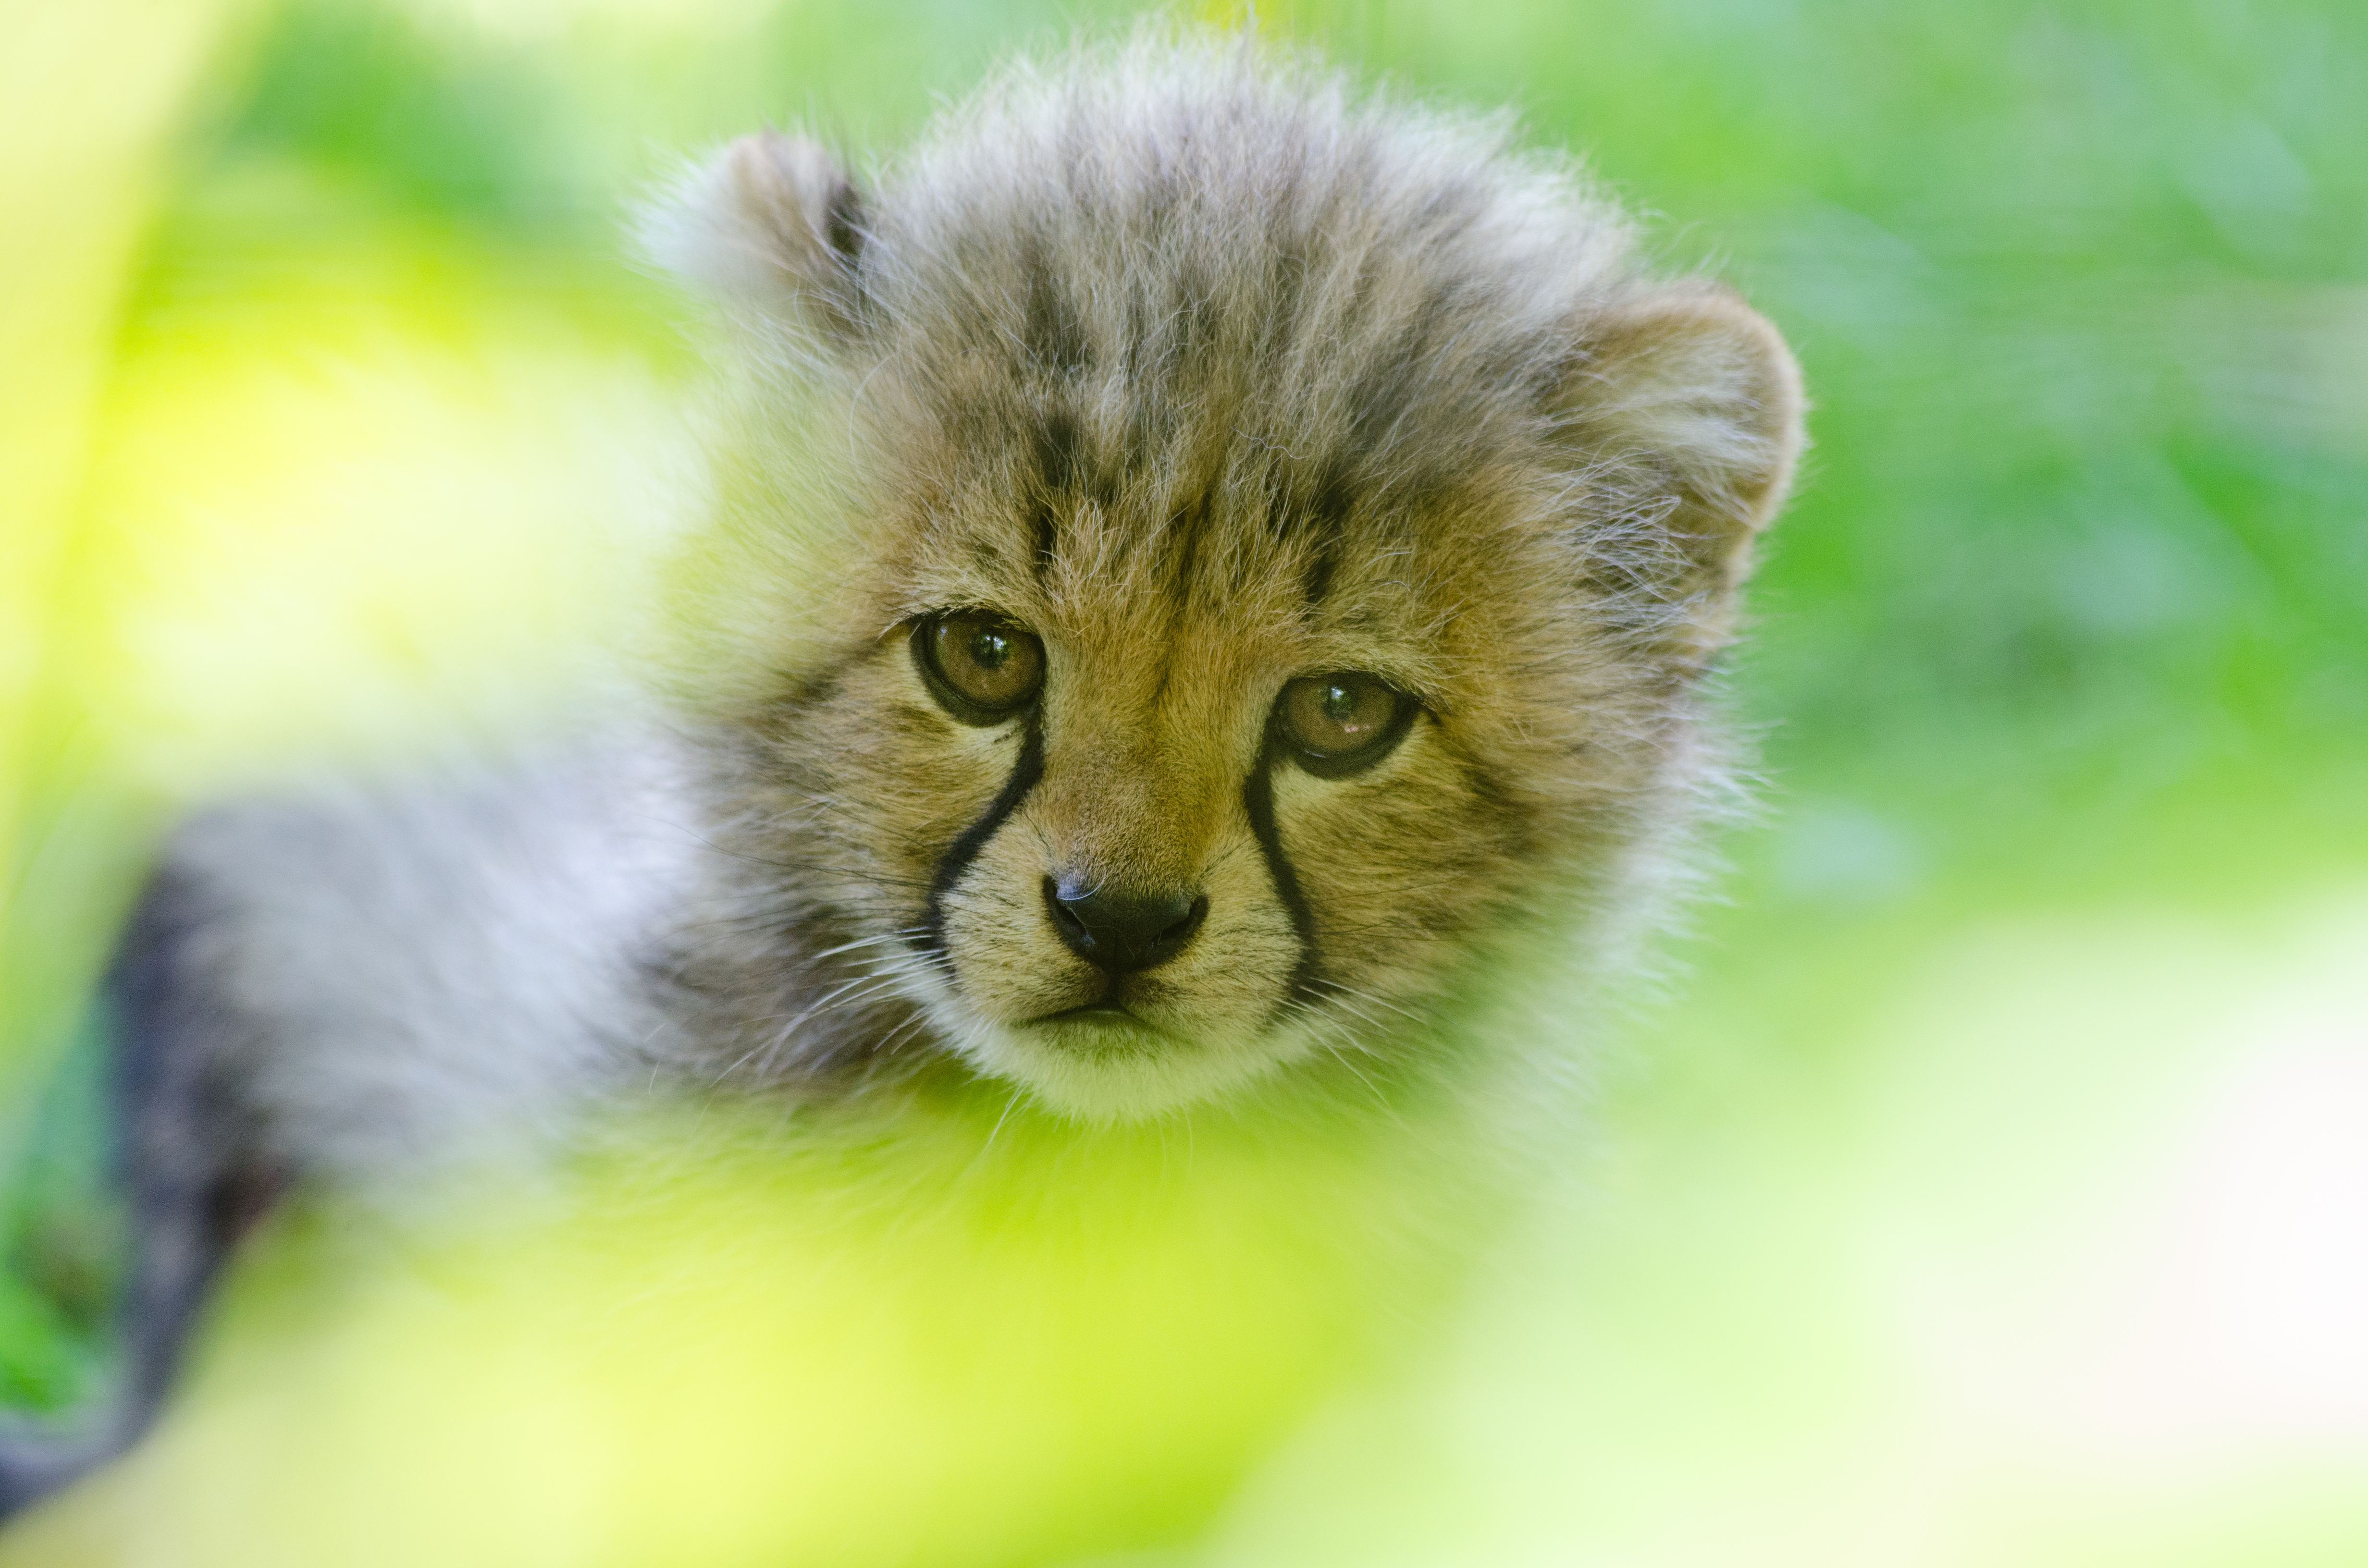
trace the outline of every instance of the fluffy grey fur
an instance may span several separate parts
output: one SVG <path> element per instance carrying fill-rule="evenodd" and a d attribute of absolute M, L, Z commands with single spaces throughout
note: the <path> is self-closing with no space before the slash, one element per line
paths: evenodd
<path fill-rule="evenodd" d="M 1800 439 L 1797 382 L 1773 331 L 1721 290 L 1644 276 L 1624 220 L 1561 160 L 1508 150 L 1507 123 L 1353 98 L 1335 77 L 1230 41 L 1156 34 L 1005 73 L 863 188 L 809 142 L 750 137 L 692 174 L 648 224 L 652 250 L 715 293 L 732 324 L 716 450 L 717 522 L 684 565 L 686 648 L 671 717 L 564 754 L 215 812 L 176 837 L 118 963 L 128 1161 L 144 1251 L 131 1301 L 140 1370 L 103 1448 L 134 1435 L 168 1380 L 174 1345 L 255 1198 L 292 1178 L 368 1188 L 460 1156 L 563 1141 L 586 1109 L 657 1080 L 812 1096 L 950 1071 L 1000 1082 L 1086 1121 L 1403 1074 L 1477 1085 L 1438 1060 L 1475 970 L 1536 923 L 1577 924 L 1591 961 L 1629 950 L 1714 773 L 1702 741 L 1699 673 L 1726 634 L 1753 537 L 1780 504 Z M 1042 651 L 1042 692 L 1007 714 L 964 710 L 924 642 L 949 612 L 980 614 Z M 1061 924 L 1074 888 L 1200 900 L 1182 956 L 1114 968 Z M 1377 748 L 1338 766 L 1294 741 L 1278 693 L 1342 671 L 1397 715 Z"/>

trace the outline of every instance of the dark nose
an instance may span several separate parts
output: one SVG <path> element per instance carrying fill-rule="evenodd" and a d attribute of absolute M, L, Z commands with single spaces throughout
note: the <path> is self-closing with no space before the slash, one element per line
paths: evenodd
<path fill-rule="evenodd" d="M 1072 951 L 1113 975 L 1145 971 L 1170 960 L 1187 946 L 1201 926 L 1207 909 L 1207 898 L 1181 892 L 1145 893 L 1092 882 L 1078 877 L 1064 877 L 1057 881 L 1048 875 L 1043 883 L 1046 902 L 1053 926 Z"/>

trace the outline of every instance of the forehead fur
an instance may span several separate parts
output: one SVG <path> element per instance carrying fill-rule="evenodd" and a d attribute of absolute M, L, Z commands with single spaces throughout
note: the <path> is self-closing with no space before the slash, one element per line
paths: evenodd
<path fill-rule="evenodd" d="M 1780 501 L 1799 439 L 1797 381 L 1774 333 L 1714 285 L 1655 283 L 1636 267 L 1629 222 L 1563 158 L 1511 147 L 1509 121 L 1354 95 L 1328 70 L 1232 40 L 1148 28 L 1125 43 L 1011 64 L 859 189 L 812 142 L 747 137 L 689 178 L 645 233 L 655 256 L 713 288 L 745 330 L 712 531 L 685 559 L 682 629 L 704 706 L 754 699 L 914 614 L 966 602 L 1019 615 L 1222 612 L 1236 626 L 1293 619 L 1396 626 L 1412 647 L 1470 601 L 1695 665 L 1722 642 L 1753 536 Z"/>
<path fill-rule="evenodd" d="M 1283 590 L 1322 600 L 1343 560 L 1377 559 L 1397 532 L 1431 533 L 1462 495 L 1501 503 L 1531 476 L 1587 319 L 1626 285 L 1627 227 L 1561 164 L 1508 150 L 1502 122 L 1352 104 L 1334 80 L 1233 47 L 1161 45 L 1046 70 L 1019 66 L 945 122 L 907 162 L 887 172 L 868 209 L 858 279 L 859 414 L 898 462 L 904 510 L 917 522 L 913 559 L 958 574 L 967 562 L 1006 594 L 1016 566 L 1103 584 L 1153 571 L 1174 599 L 1247 608 L 1241 596 Z M 915 595 L 962 593 L 960 580 L 910 585 Z"/>

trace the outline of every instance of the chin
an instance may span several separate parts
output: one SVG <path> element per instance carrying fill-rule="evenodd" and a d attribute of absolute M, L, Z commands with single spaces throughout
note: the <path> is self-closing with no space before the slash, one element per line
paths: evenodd
<path fill-rule="evenodd" d="M 1299 1053 L 1288 1039 L 1267 1033 L 1248 1039 L 1188 1034 L 1126 1018 L 1087 1016 L 1004 1025 L 971 1019 L 962 1028 L 947 1031 L 962 1057 L 981 1074 L 1013 1084 L 1048 1109 L 1083 1123 L 1107 1124 L 1140 1121 L 1226 1098 L 1275 1071 Z"/>

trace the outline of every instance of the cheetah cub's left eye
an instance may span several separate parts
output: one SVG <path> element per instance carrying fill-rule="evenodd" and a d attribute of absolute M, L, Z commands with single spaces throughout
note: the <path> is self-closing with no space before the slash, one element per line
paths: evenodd
<path fill-rule="evenodd" d="M 1341 778 L 1368 767 L 1390 752 L 1407 729 L 1417 705 L 1404 694 L 1369 674 L 1339 673 L 1298 678 L 1286 685 L 1276 704 L 1275 717 L 1277 728 L 1301 767 L 1321 778 Z"/>
<path fill-rule="evenodd" d="M 966 723 L 983 725 L 1000 722 L 1033 699 L 1043 682 L 1044 656 L 1042 642 L 1031 633 L 985 611 L 955 610 L 930 617 L 916 625 L 912 639 L 916 658 L 928 687 L 951 715 Z"/>

